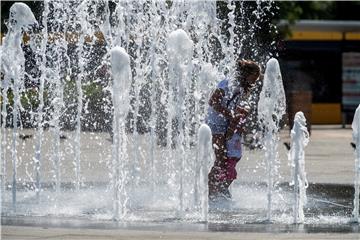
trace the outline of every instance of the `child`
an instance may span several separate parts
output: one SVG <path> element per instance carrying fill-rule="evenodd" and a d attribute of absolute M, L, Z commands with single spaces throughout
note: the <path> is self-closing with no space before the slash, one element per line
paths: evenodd
<path fill-rule="evenodd" d="M 225 139 L 226 156 L 223 167 L 218 170 L 218 175 L 216 176 L 218 184 L 216 190 L 217 188 L 217 193 L 213 195 L 211 200 L 215 201 L 220 199 L 225 198 L 230 199 L 231 195 L 229 189 L 229 187 L 233 181 L 237 176 L 236 165 L 240 160 L 242 156 L 242 135 L 246 117 L 249 112 L 250 107 L 242 101 L 241 105 L 235 108 L 234 117 L 230 122 L 227 131 L 225 135 Z"/>
<path fill-rule="evenodd" d="M 260 75 L 260 67 L 255 62 L 246 60 L 239 60 L 235 78 L 231 80 L 227 79 L 221 81 L 218 86 L 212 94 L 209 101 L 209 107 L 207 119 L 207 123 L 212 131 L 213 146 L 216 159 L 208 177 L 209 195 L 209 200 L 211 201 L 215 199 L 220 195 L 229 195 L 227 190 L 232 180 L 230 180 L 232 177 L 234 179 L 234 173 L 236 162 L 232 157 L 232 153 L 228 156 L 228 146 L 240 146 L 240 152 L 241 150 L 241 142 L 238 134 L 234 136 L 233 132 L 237 127 L 242 116 L 241 111 L 245 111 L 244 107 L 237 108 L 238 104 L 244 99 L 248 99 L 255 83 Z M 230 176 L 230 169 L 233 174 L 229 177 L 226 177 L 227 173 Z M 230 141 L 226 142 L 226 138 L 227 134 Z M 230 179 L 228 181 L 224 181 L 225 177 Z M 239 153 L 235 156 L 238 160 Z M 227 132 L 229 128 L 231 132 Z M 231 160 L 227 161 L 229 157 Z"/>
<path fill-rule="evenodd" d="M 237 175 L 236 169 L 236 165 L 240 160 L 242 156 L 242 134 L 244 131 L 244 126 L 246 119 L 247 114 L 249 113 L 250 107 L 246 102 L 242 102 L 239 107 L 237 105 L 235 112 L 235 116 L 230 123 L 228 129 L 226 133 L 226 147 L 227 151 L 226 170 L 226 174 L 225 183 L 223 184 L 224 188 L 222 191 L 226 197 L 231 198 L 231 195 L 228 188 L 232 182 L 236 179 Z"/>

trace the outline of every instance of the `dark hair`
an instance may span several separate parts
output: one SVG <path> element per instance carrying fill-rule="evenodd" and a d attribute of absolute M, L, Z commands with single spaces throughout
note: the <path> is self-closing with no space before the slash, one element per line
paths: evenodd
<path fill-rule="evenodd" d="M 260 66 L 255 62 L 254 61 L 241 59 L 241 60 L 238 61 L 237 71 L 239 75 L 243 78 L 245 78 L 250 75 L 260 75 Z"/>

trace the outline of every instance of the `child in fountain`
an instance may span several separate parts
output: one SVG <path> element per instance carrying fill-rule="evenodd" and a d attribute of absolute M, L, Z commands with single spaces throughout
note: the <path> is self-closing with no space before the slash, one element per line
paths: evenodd
<path fill-rule="evenodd" d="M 212 132 L 213 146 L 216 159 L 208 177 L 209 197 L 209 201 L 214 201 L 220 198 L 231 198 L 228 188 L 237 175 L 235 169 L 236 163 L 241 159 L 241 134 L 245 118 L 249 110 L 249 106 L 242 106 L 238 105 L 248 101 L 254 85 L 259 78 L 260 74 L 260 67 L 255 62 L 246 60 L 239 60 L 235 79 L 231 80 L 226 79 L 221 81 L 210 97 L 209 104 L 208 115 L 206 121 Z"/>

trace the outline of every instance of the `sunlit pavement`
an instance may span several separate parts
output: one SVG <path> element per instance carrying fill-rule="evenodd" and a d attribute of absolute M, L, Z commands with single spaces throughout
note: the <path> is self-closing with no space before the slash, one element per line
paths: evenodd
<path fill-rule="evenodd" d="M 269 224 L 257 225 L 228 226 L 212 227 L 206 224 L 185 225 L 179 226 L 175 224 L 170 228 L 168 223 L 161 223 L 156 226 L 145 223 L 141 224 L 137 227 L 129 227 L 123 224 L 120 228 L 115 227 L 107 228 L 105 223 L 100 224 L 90 223 L 72 226 L 71 220 L 68 224 L 46 224 L 28 220 L 23 222 L 19 216 L 17 220 L 3 219 L 2 234 L 2 239 L 123 239 L 360 239 L 359 224 L 352 224 L 345 226 L 332 226 L 319 229 L 299 226 L 281 227 Z M 345 129 L 338 125 L 327 125 L 325 126 L 312 126 L 310 142 L 306 149 L 306 169 L 308 181 L 315 185 L 326 185 L 338 187 L 351 187 L 354 181 L 354 151 L 350 144 L 352 130 L 348 125 Z M 264 157 L 261 151 L 246 151 L 243 158 L 239 164 L 238 169 L 239 177 L 236 184 L 255 181 L 264 182 L 264 170 L 259 166 Z M 283 182 L 288 182 L 291 178 L 287 158 L 287 150 L 282 143 L 290 141 L 288 130 L 282 130 L 281 135 L 281 140 L 278 147 L 281 165 L 280 172 Z M 105 180 L 99 177 L 107 171 L 106 167 L 100 168 L 106 163 L 90 158 L 93 163 L 98 164 L 96 174 L 92 174 L 91 168 L 87 169 L 85 173 L 93 178 L 92 181 Z M 83 154 L 91 156 L 92 152 L 97 150 L 91 146 L 91 138 L 84 138 L 84 143 Z M 106 133 L 97 135 L 90 135 L 97 141 L 96 146 L 109 145 Z M 110 151 L 103 154 L 109 158 Z M 72 172 L 69 177 L 65 174 L 64 178 L 72 178 Z M 72 167 L 64 165 L 64 169 Z M 19 175 L 23 174 L 20 168 Z"/>
<path fill-rule="evenodd" d="M 305 165 L 307 176 L 309 183 L 352 185 L 354 182 L 354 151 L 350 144 L 352 141 L 352 129 L 348 125 L 345 129 L 338 125 L 316 125 L 312 127 L 309 145 L 305 149 Z M 111 159 L 111 141 L 108 133 L 97 133 L 83 132 L 81 136 L 81 176 L 84 182 L 109 182 L 109 175 L 110 171 L 107 165 Z M 238 174 L 237 182 L 265 182 L 265 169 L 264 152 L 260 150 L 250 150 L 245 147 L 243 157 L 237 166 Z M 17 151 L 18 159 L 17 176 L 24 181 L 30 181 L 29 175 L 35 180 L 33 160 L 34 158 L 34 146 L 36 146 L 36 140 L 35 133 L 31 130 L 23 130 L 23 135 L 31 135 L 31 138 L 24 140 L 19 139 Z M 61 166 L 60 173 L 62 182 L 73 182 L 75 178 L 74 155 L 74 132 L 63 132 L 64 139 L 62 139 L 60 149 L 61 153 Z M 43 140 L 41 171 L 41 180 L 45 182 L 54 180 L 53 162 L 51 160 L 53 150 L 52 145 L 52 133 L 49 131 L 44 131 Z M 280 141 L 278 145 L 278 149 L 280 164 L 280 173 L 282 182 L 289 182 L 291 174 L 287 153 L 289 153 L 283 143 L 290 142 L 289 130 L 282 130 L 280 134 Z M 12 182 L 11 141 L 12 133 L 8 129 L 7 153 L 6 178 L 8 182 Z M 139 136 L 138 145 L 141 149 L 134 152 L 148 151 L 149 145 L 149 139 L 145 136 Z M 128 136 L 128 156 L 131 160 L 134 154 L 131 136 Z M 155 152 L 157 158 L 162 159 L 165 157 L 161 155 L 162 148 L 158 147 Z M 146 165 L 140 161 L 140 168 L 146 168 Z"/>
<path fill-rule="evenodd" d="M 84 240 L 98 239 L 96 240 L 125 239 L 143 240 L 150 239 L 161 239 L 176 240 L 195 239 L 214 240 L 223 239 L 228 240 L 243 239 L 247 240 L 270 239 L 287 239 L 292 240 L 299 239 L 306 239 L 327 240 L 332 239 L 336 240 L 345 239 L 352 239 L 356 240 L 360 239 L 359 233 L 268 233 L 246 232 L 219 232 L 197 231 L 143 230 L 138 230 L 114 229 L 110 230 L 102 229 L 87 229 L 57 228 L 29 227 L 11 226 L 4 226 L 2 234 L 3 239 L 15 240 L 44 239 L 65 240 L 69 239 Z"/>

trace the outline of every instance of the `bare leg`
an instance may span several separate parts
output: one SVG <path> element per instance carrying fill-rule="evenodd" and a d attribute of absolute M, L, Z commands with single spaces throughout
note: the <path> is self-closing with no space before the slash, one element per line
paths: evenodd
<path fill-rule="evenodd" d="M 226 160 L 226 147 L 225 143 L 226 139 L 225 134 L 216 134 L 212 135 L 212 142 L 215 155 L 216 159 L 215 160 L 214 166 L 223 167 L 225 166 Z"/>
<path fill-rule="evenodd" d="M 223 187 L 222 185 L 223 185 L 222 181 L 219 181 L 219 176 L 223 171 L 224 173 L 226 163 L 226 156 L 225 135 L 223 134 L 214 134 L 212 140 L 213 138 L 213 147 L 216 159 L 215 160 L 214 165 L 211 170 L 208 176 L 209 197 L 210 199 L 216 195 Z"/>

